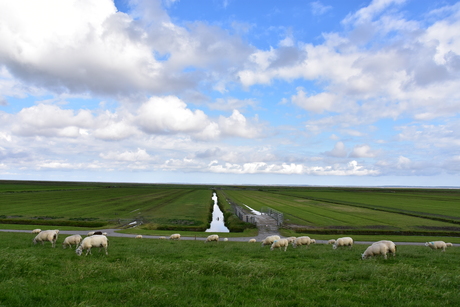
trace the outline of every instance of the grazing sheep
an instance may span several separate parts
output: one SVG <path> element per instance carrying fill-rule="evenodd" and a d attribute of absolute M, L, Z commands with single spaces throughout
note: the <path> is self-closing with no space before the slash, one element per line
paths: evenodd
<path fill-rule="evenodd" d="M 448 247 L 452 247 L 454 245 L 451 243 L 446 243 L 447 248 Z"/>
<path fill-rule="evenodd" d="M 256 239 L 253 238 L 249 240 L 248 243 L 256 243 Z"/>
<path fill-rule="evenodd" d="M 267 236 L 262 242 L 261 246 L 270 245 L 276 240 L 278 240 L 281 238 L 277 235 L 273 235 L 271 236 Z"/>
<path fill-rule="evenodd" d="M 350 249 L 353 245 L 353 239 L 350 237 L 343 237 L 338 239 L 337 239 L 333 246 L 332 245 L 333 249 L 337 249 L 337 247 L 346 246 L 350 246 Z"/>
<path fill-rule="evenodd" d="M 219 240 L 219 236 L 214 234 L 215 235 L 209 235 L 205 241 L 205 243 L 209 242 L 214 241 L 218 242 Z"/>
<path fill-rule="evenodd" d="M 384 243 L 388 248 L 388 252 L 395 256 L 396 252 L 396 246 L 394 242 L 387 240 L 381 240 L 372 244 Z"/>
<path fill-rule="evenodd" d="M 334 239 L 330 239 L 332 240 L 329 240 L 327 244 L 331 244 L 331 245 L 336 243 L 336 240 Z"/>
<path fill-rule="evenodd" d="M 290 244 L 297 238 L 293 236 L 291 237 L 286 238 Z"/>
<path fill-rule="evenodd" d="M 311 244 L 316 244 L 316 240 L 315 239 L 311 239 L 310 245 Z"/>
<path fill-rule="evenodd" d="M 144 237 L 142 235 L 138 235 L 134 238 L 138 239 L 142 239 Z"/>
<path fill-rule="evenodd" d="M 448 245 L 443 241 L 434 241 L 430 242 L 426 242 L 425 245 L 426 246 L 431 248 L 432 249 L 442 249 L 442 252 L 445 252 L 445 250 Z M 452 246 L 451 242 L 449 245 Z"/>
<path fill-rule="evenodd" d="M 384 259 L 387 259 L 387 253 L 389 252 L 389 248 L 385 243 L 381 242 L 376 242 L 368 247 L 362 255 L 362 259 L 366 259 L 366 258 L 375 256 L 379 255 L 383 255 Z"/>
<path fill-rule="evenodd" d="M 228 238 L 224 238 L 223 241 L 226 241 L 224 242 L 228 241 Z"/>
<path fill-rule="evenodd" d="M 64 242 L 62 243 L 64 250 L 67 246 L 72 247 L 72 245 L 75 245 L 76 248 L 80 243 L 82 239 L 81 235 L 77 234 L 75 235 L 69 236 L 65 238 Z"/>
<path fill-rule="evenodd" d="M 31 233 L 33 234 L 37 234 L 41 232 L 41 229 L 34 229 L 34 231 L 33 229 Z"/>
<path fill-rule="evenodd" d="M 41 242 L 43 246 L 44 245 L 44 241 L 50 241 L 52 245 L 52 247 L 55 247 L 55 244 L 58 238 L 58 233 L 54 230 L 44 230 L 46 231 L 42 231 L 33 239 L 33 243 L 36 244 L 37 242 Z"/>
<path fill-rule="evenodd" d="M 106 255 L 108 255 L 107 249 L 108 245 L 108 240 L 106 236 L 100 235 L 92 235 L 94 236 L 85 237 L 76 250 L 77 255 L 81 256 L 83 250 L 87 250 L 85 255 L 91 254 L 91 248 L 94 247 L 99 247 L 100 251 L 103 247 L 105 250 Z"/>
<path fill-rule="evenodd" d="M 281 252 L 281 248 L 284 247 L 284 250 L 285 252 L 289 244 L 289 241 L 286 239 L 278 239 L 280 240 L 275 240 L 272 244 L 270 248 L 270 250 L 274 250 L 275 248 L 279 248 Z"/>
<path fill-rule="evenodd" d="M 311 243 L 311 241 L 310 237 L 306 236 L 302 236 L 297 238 L 292 242 L 292 245 L 295 249 L 298 246 L 305 245 L 309 246 Z"/>
<path fill-rule="evenodd" d="M 158 238 L 163 240 L 167 238 L 164 236 L 161 236 Z"/>
<path fill-rule="evenodd" d="M 91 236 L 94 235 L 95 232 L 93 231 L 89 231 L 91 232 L 88 232 L 87 236 Z"/>
<path fill-rule="evenodd" d="M 180 240 L 181 235 L 179 234 L 173 234 L 168 238 L 171 240 Z"/>

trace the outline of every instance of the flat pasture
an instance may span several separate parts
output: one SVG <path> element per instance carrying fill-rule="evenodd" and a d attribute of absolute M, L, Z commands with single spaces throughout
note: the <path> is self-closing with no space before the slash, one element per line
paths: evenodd
<path fill-rule="evenodd" d="M 309 199 L 309 192 L 293 190 L 284 190 L 280 188 L 278 192 L 274 192 L 247 190 L 225 190 L 224 193 L 228 198 L 242 206 L 246 205 L 254 209 L 259 211 L 264 207 L 269 207 L 281 211 L 284 215 L 285 223 L 300 226 L 305 226 L 319 228 L 331 228 L 354 227 L 362 229 L 412 230 L 435 229 L 447 229 L 458 228 L 460 231 L 460 225 L 450 223 L 416 216 L 411 216 L 394 211 L 376 210 L 372 208 L 374 197 L 368 198 L 349 197 L 345 201 L 358 200 L 368 206 L 359 206 L 349 205 L 338 196 L 352 194 L 354 193 L 345 193 L 339 194 L 334 198 L 327 194 L 323 195 L 322 199 L 329 199 L 329 201 L 314 199 Z M 386 200 L 390 201 L 393 194 L 385 193 Z M 454 202 L 451 198 L 448 204 L 451 208 L 455 206 Z M 408 208 L 401 200 L 400 208 Z M 442 204 L 437 203 L 432 206 L 442 206 Z M 460 197 L 456 203 L 460 203 Z"/>
<path fill-rule="evenodd" d="M 5 219 L 50 220 L 103 221 L 113 225 L 118 225 L 135 220 L 165 224 L 206 225 L 212 200 L 212 190 L 206 188 L 198 189 L 179 186 L 173 187 L 163 187 L 143 185 L 122 185 L 116 186 L 88 184 L 88 186 L 81 185 L 76 187 L 71 184 L 62 186 L 49 184 L 36 188 L 37 184 L 8 185 L 7 183 L 0 183 L 0 197 L 2 205 L 0 207 L 0 217 Z"/>
<path fill-rule="evenodd" d="M 318 244 L 305 248 L 293 248 L 289 246 L 286 252 L 241 242 L 220 242 L 212 244 L 201 241 L 178 241 L 109 237 L 109 255 L 105 256 L 96 249 L 88 256 L 77 256 L 72 248 L 63 250 L 60 246 L 65 236 L 60 235 L 56 249 L 51 248 L 49 243 L 44 246 L 32 244 L 33 234 L 15 233 L 0 233 L 0 305 L 5 306 L 210 306 L 422 306 L 458 306 L 460 302 L 460 276 L 457 271 L 460 248 L 450 248 L 444 253 L 421 246 L 399 246 L 396 257 L 361 260 L 360 256 L 367 246 L 358 244 L 351 248 L 333 250 L 331 246 Z"/>

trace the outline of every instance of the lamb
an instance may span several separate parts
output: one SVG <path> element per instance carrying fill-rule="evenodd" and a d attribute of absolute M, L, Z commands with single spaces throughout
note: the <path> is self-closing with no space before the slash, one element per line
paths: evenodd
<path fill-rule="evenodd" d="M 396 246 L 394 242 L 387 240 L 381 240 L 372 244 L 384 243 L 388 248 L 388 252 L 395 256 L 396 252 Z"/>
<path fill-rule="evenodd" d="M 91 248 L 94 247 L 99 247 L 99 248 L 101 252 L 102 246 L 105 250 L 106 255 L 108 255 L 107 249 L 108 245 L 108 240 L 106 236 L 102 235 L 92 235 L 94 236 L 85 237 L 76 250 L 76 254 L 80 256 L 81 256 L 83 250 L 87 250 L 85 255 L 91 254 Z"/>
<path fill-rule="evenodd" d="M 144 237 L 142 235 L 138 235 L 134 237 L 137 239 L 141 239 Z"/>
<path fill-rule="evenodd" d="M 77 247 L 81 241 L 82 239 L 81 235 L 77 234 L 75 235 L 69 236 L 65 238 L 64 242 L 62 243 L 64 250 L 67 246 L 72 247 L 72 245 L 76 245 L 74 246 Z"/>
<path fill-rule="evenodd" d="M 219 240 L 219 236 L 214 234 L 215 235 L 209 235 L 205 241 L 205 243 L 209 242 L 214 241 L 218 242 Z"/>
<path fill-rule="evenodd" d="M 54 230 L 45 230 L 47 231 L 42 231 L 33 239 L 33 243 L 36 244 L 37 242 L 41 242 L 43 246 L 44 245 L 44 241 L 50 241 L 52 245 L 53 249 L 55 246 L 55 244 L 58 238 L 58 233 Z"/>
<path fill-rule="evenodd" d="M 270 250 L 274 250 L 275 248 L 279 248 L 281 252 L 281 248 L 284 247 L 284 250 L 285 252 L 289 244 L 289 241 L 286 239 L 278 239 L 280 240 L 275 240 L 272 244 L 270 248 Z"/>
<path fill-rule="evenodd" d="M 279 240 L 280 238 L 280 236 L 276 235 L 271 235 L 273 236 L 269 236 L 265 238 L 262 242 L 261 246 L 270 245 L 276 240 Z"/>
<path fill-rule="evenodd" d="M 41 229 L 34 229 L 34 231 L 33 229 L 31 233 L 33 234 L 37 234 L 41 232 Z"/>
<path fill-rule="evenodd" d="M 179 234 L 173 234 L 168 238 L 171 240 L 180 240 L 181 235 Z"/>
<path fill-rule="evenodd" d="M 295 249 L 298 246 L 305 245 L 309 246 L 311 243 L 311 241 L 310 237 L 306 236 L 302 236 L 297 238 L 292 242 L 292 245 Z"/>
<path fill-rule="evenodd" d="M 350 237 L 343 237 L 338 239 L 337 239 L 333 246 L 332 245 L 333 249 L 337 249 L 337 247 L 346 246 L 350 246 L 350 249 L 353 245 L 353 239 Z"/>
<path fill-rule="evenodd" d="M 334 239 L 330 239 L 332 240 L 329 240 L 327 244 L 331 244 L 332 245 L 336 243 L 336 240 Z"/>
<path fill-rule="evenodd" d="M 256 243 L 256 239 L 253 238 L 249 240 L 248 243 Z"/>
<path fill-rule="evenodd" d="M 385 243 L 381 242 L 376 242 L 368 247 L 362 255 L 362 259 L 366 259 L 366 258 L 375 256 L 379 255 L 383 255 L 384 259 L 387 259 L 387 253 L 389 252 L 389 248 Z"/>
<path fill-rule="evenodd" d="M 443 251 L 444 253 L 447 246 L 452 246 L 452 243 L 448 243 L 449 245 L 443 241 L 434 241 L 430 242 L 426 242 L 425 245 L 426 246 L 431 248 L 432 249 L 442 249 L 442 253 Z"/>

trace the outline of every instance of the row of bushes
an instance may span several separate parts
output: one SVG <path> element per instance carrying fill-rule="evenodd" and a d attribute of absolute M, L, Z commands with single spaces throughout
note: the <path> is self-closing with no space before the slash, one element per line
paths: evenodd
<path fill-rule="evenodd" d="M 234 214 L 233 209 L 231 206 L 225 206 L 225 204 L 224 200 L 226 199 L 226 195 L 222 192 L 218 196 L 218 205 L 224 216 L 224 222 L 225 226 L 229 229 L 230 232 L 237 232 L 235 233 L 243 232 L 247 229 L 252 229 L 256 228 L 256 225 L 242 221 Z"/>
<path fill-rule="evenodd" d="M 96 222 L 94 221 L 81 221 L 59 220 L 53 220 L 21 219 L 0 219 L 0 224 L 11 224 L 30 225 L 34 225 L 57 226 L 64 226 L 83 227 L 96 228 L 105 226 L 109 223 L 101 221 Z"/>
<path fill-rule="evenodd" d="M 385 230 L 347 229 L 348 230 L 340 229 L 316 229 L 298 228 L 293 231 L 302 234 L 310 234 L 345 235 L 388 235 L 411 236 L 437 236 L 456 237 L 460 237 L 460 232 L 450 231 L 416 231 L 406 230 L 402 231 L 392 230 Z"/>

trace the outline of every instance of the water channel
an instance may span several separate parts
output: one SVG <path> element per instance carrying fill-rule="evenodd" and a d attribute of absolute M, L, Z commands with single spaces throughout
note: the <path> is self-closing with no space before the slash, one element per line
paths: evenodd
<path fill-rule="evenodd" d="M 213 211 L 212 216 L 212 220 L 210 224 L 210 228 L 205 231 L 208 232 L 230 232 L 228 228 L 225 226 L 224 221 L 224 216 L 222 212 L 217 204 L 217 200 L 218 200 L 216 193 L 213 193 L 212 200 L 214 200 Z"/>

